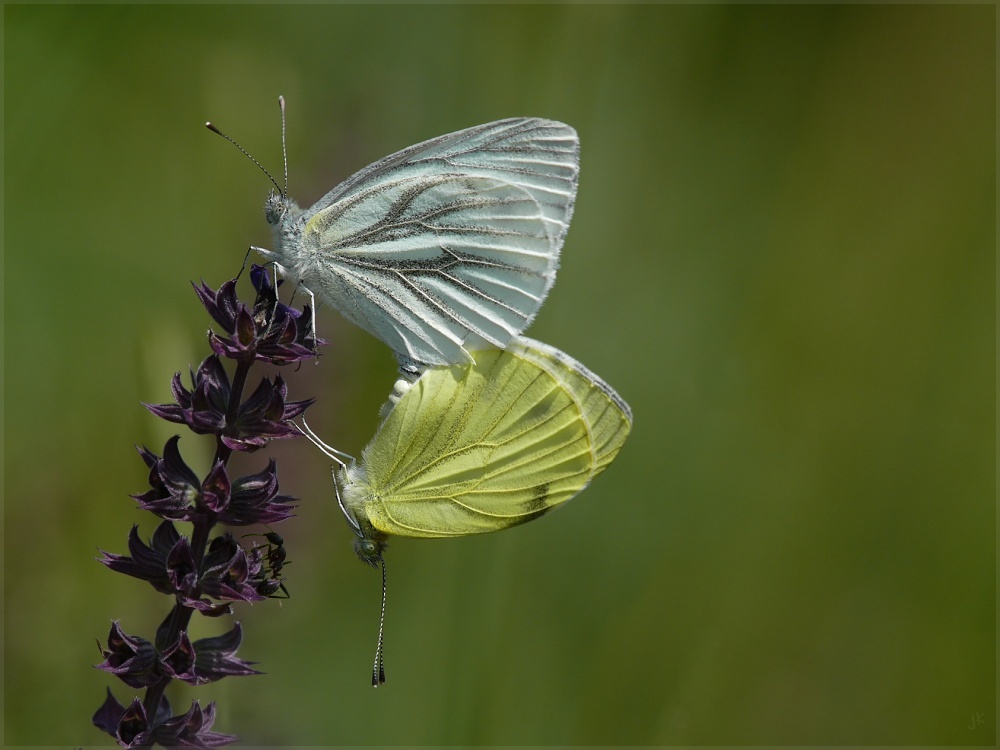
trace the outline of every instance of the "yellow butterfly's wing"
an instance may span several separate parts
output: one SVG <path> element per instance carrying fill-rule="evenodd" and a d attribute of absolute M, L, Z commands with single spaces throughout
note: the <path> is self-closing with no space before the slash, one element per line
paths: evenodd
<path fill-rule="evenodd" d="M 575 397 L 590 429 L 595 464 L 591 478 L 603 471 L 618 454 L 631 428 L 632 416 L 630 408 L 618 394 L 600 378 L 578 362 L 559 350 L 540 342 L 521 337 L 510 347 L 510 351 L 545 368 L 552 376 L 560 381 L 565 389 Z"/>
<path fill-rule="evenodd" d="M 563 353 L 528 339 L 516 339 L 507 350 L 475 351 L 475 364 L 427 368 L 391 409 L 357 466 L 349 468 L 345 476 L 344 505 L 360 525 L 363 536 L 399 536 L 444 537 L 496 531 L 534 519 L 577 494 L 615 457 L 632 424 L 629 408 L 608 385 Z"/>

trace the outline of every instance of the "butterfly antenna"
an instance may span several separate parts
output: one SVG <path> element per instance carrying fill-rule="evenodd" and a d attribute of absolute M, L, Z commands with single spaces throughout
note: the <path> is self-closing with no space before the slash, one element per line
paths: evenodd
<path fill-rule="evenodd" d="M 372 676 L 372 686 L 376 688 L 380 685 L 385 684 L 386 680 L 384 669 L 384 651 L 383 636 L 386 601 L 386 564 L 384 559 L 380 553 L 378 558 L 381 566 L 382 574 L 382 600 L 378 640 Z"/>
<path fill-rule="evenodd" d="M 356 535 L 362 536 L 361 528 L 357 521 L 348 510 L 344 503 L 340 492 L 337 474 L 339 468 L 344 468 L 348 466 L 344 459 L 348 459 L 353 466 L 355 459 L 350 455 L 331 447 L 321 440 L 309 426 L 303 416 L 301 425 L 291 421 L 292 426 L 315 445 L 329 458 L 335 462 L 331 470 L 335 494 L 339 508 Z"/>
<path fill-rule="evenodd" d="M 269 171 L 236 141 L 232 138 L 221 131 L 212 122 L 205 122 L 207 128 L 231 143 L 244 155 L 263 172 L 282 195 L 288 195 L 285 192 L 281 192 L 281 188 Z M 286 188 L 287 186 L 287 164 L 286 166 Z"/>
<path fill-rule="evenodd" d="M 283 195 L 288 195 L 288 165 L 286 141 L 286 109 L 284 97 L 279 94 L 279 104 L 281 115 L 282 149 L 283 153 L 284 173 L 284 179 L 285 189 Z"/>
<path fill-rule="evenodd" d="M 352 465 L 357 461 L 353 456 L 330 446 L 323 441 L 311 428 L 303 416 L 301 426 L 294 422 L 290 423 L 304 436 L 308 439 L 328 457 L 335 462 L 341 467 L 346 467 L 349 461 Z"/>

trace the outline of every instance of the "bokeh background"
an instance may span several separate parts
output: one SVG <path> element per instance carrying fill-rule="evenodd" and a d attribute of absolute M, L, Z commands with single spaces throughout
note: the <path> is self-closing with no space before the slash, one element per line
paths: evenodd
<path fill-rule="evenodd" d="M 133 522 L 147 535 L 155 524 L 127 497 L 147 484 L 134 443 L 159 451 L 177 427 L 156 421 L 139 403 L 169 401 L 169 377 L 206 357 L 208 320 L 188 282 L 218 284 L 236 274 L 248 245 L 271 240 L 260 209 L 270 184 L 244 157 L 201 125 L 210 118 L 277 174 L 281 169 L 277 95 L 287 98 L 291 194 L 307 206 L 347 175 L 386 154 L 437 134 L 508 116 L 540 115 L 573 124 L 583 141 L 579 196 L 557 283 L 530 333 L 573 354 L 614 385 L 635 410 L 635 429 L 616 463 L 580 497 L 554 515 L 501 534 L 447 541 L 399 540 L 390 549 L 386 689 L 368 687 L 378 616 L 378 575 L 356 561 L 331 488 L 328 461 L 305 442 L 285 442 L 236 466 L 254 472 L 275 455 L 283 490 L 301 499 L 297 517 L 277 527 L 288 547 L 290 600 L 236 608 L 246 636 L 240 653 L 268 674 L 169 692 L 176 710 L 195 698 L 218 703 L 217 730 L 241 735 L 247 744 L 993 744 L 995 739 L 995 13 L 994 7 L 468 6 L 6 6 L 5 21 L 4 475 L 5 587 L 4 739 L 7 745 L 107 745 L 89 720 L 109 685 L 123 703 L 133 692 L 94 668 L 111 620 L 149 637 L 170 606 L 165 597 L 94 562 L 98 548 L 122 553 Z M 394 360 L 380 343 L 324 310 L 320 331 L 332 341 L 318 365 L 285 371 L 294 398 L 318 397 L 309 421 L 328 441 L 356 456 L 375 430 L 377 410 L 393 382 Z M 185 432 L 180 449 L 199 472 L 208 468 L 210 441 Z M 219 633 L 230 623 L 198 619 L 193 636 Z"/>

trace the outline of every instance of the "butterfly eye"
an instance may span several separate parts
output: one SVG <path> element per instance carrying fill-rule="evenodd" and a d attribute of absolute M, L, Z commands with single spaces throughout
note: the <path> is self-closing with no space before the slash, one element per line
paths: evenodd
<path fill-rule="evenodd" d="M 271 191 L 265 203 L 265 218 L 269 225 L 277 225 L 282 219 L 287 210 L 284 197 L 275 191 Z"/>
<path fill-rule="evenodd" d="M 369 539 L 360 538 L 355 540 L 354 547 L 356 553 L 360 560 L 376 568 L 382 557 L 382 552 L 386 546 L 384 543 Z"/>

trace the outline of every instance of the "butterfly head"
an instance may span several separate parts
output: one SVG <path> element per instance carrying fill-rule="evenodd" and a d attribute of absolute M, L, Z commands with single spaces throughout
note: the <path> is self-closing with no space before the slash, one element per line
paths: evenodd
<path fill-rule="evenodd" d="M 278 227 L 292 206 L 292 202 L 283 194 L 273 189 L 269 194 L 264 207 L 265 217 L 268 224 L 274 227 Z"/>
<path fill-rule="evenodd" d="M 383 540 L 360 537 L 354 541 L 354 549 L 360 560 L 373 567 L 377 567 L 382 558 L 382 553 L 388 547 L 387 543 Z"/>

